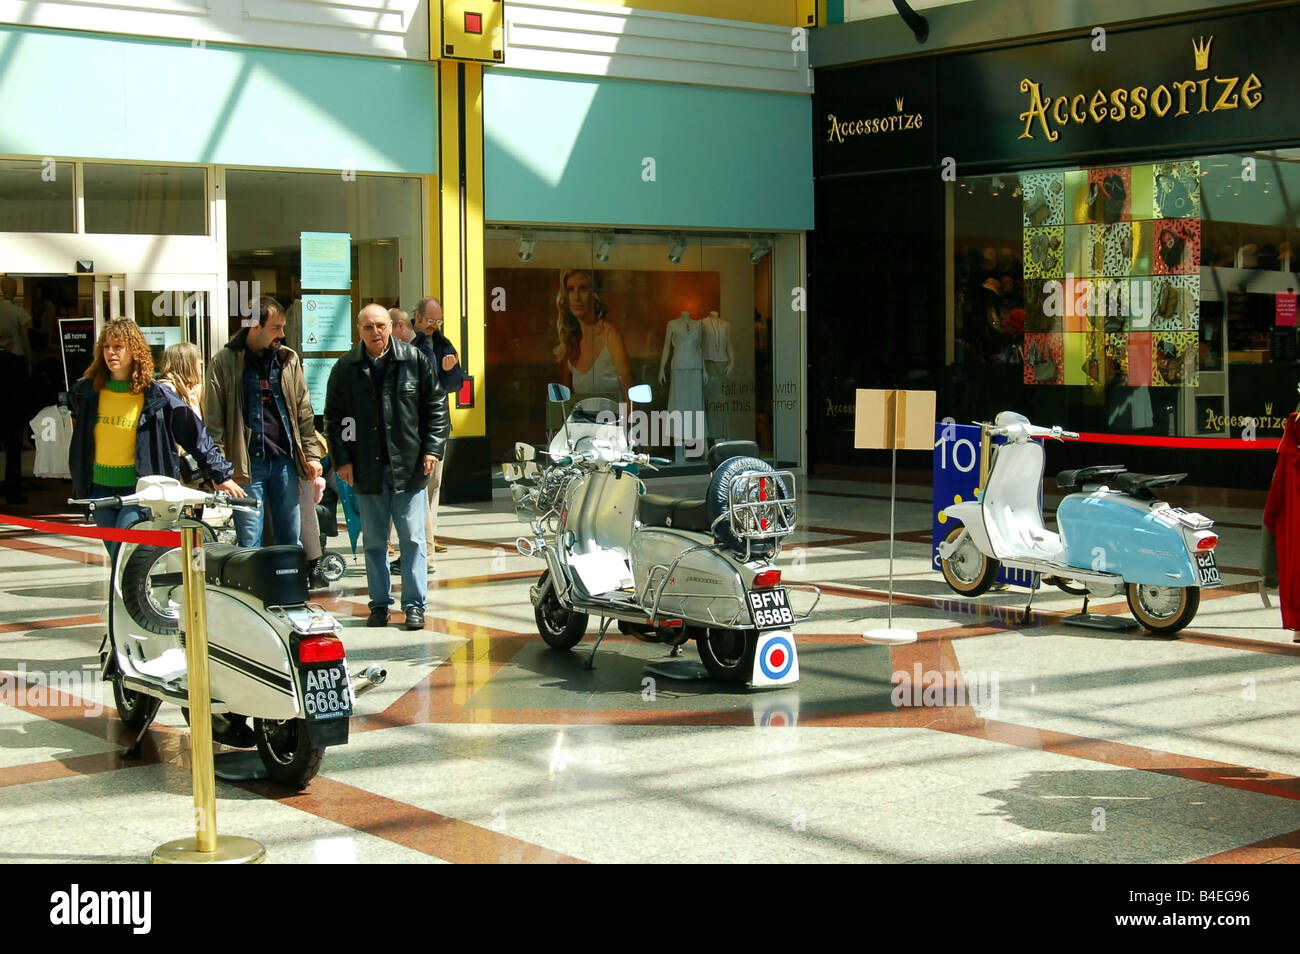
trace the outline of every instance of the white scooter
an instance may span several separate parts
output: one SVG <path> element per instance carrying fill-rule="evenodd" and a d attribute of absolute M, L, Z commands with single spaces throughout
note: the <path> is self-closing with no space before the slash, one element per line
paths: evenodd
<path fill-rule="evenodd" d="M 256 510 L 259 503 L 189 488 L 168 477 L 152 476 L 139 479 L 134 495 L 68 501 L 85 507 L 138 505 L 150 509 L 154 519 L 134 523 L 132 530 L 175 530 L 187 525 L 202 528 L 214 738 L 229 745 L 256 747 L 268 776 L 281 783 L 301 789 L 318 773 L 326 746 L 346 744 L 354 694 L 341 639 L 341 626 L 323 607 L 308 602 L 306 561 L 300 546 L 246 548 L 213 542 L 213 531 L 194 516 L 207 506 Z M 103 677 L 112 684 L 116 706 L 123 723 L 136 734 L 135 752 L 164 700 L 188 707 L 187 666 L 182 612 L 182 550 L 178 547 L 121 543 L 113 560 L 110 598 L 104 614 L 108 629 L 101 650 Z M 364 687 L 381 683 L 386 674 L 380 666 L 365 672 Z M 251 732 L 244 722 L 253 717 Z"/>
<path fill-rule="evenodd" d="M 722 442 L 710 450 L 711 480 L 704 498 L 680 498 L 647 493 L 638 471 L 668 461 L 632 452 L 618 408 L 606 398 L 590 398 L 577 403 L 545 453 L 554 463 L 539 469 L 532 446 L 516 444 L 518 463 L 504 465 L 520 519 L 532 525 L 533 534 L 515 541 L 519 553 L 544 560 L 547 568 L 530 592 L 539 632 L 550 647 L 567 651 L 583 638 L 591 614 L 601 618 L 601 630 L 587 662 L 588 668 L 612 621 L 623 631 L 652 634 L 671 646 L 674 657 L 692 637 L 708 674 L 717 681 L 758 687 L 790 684 L 798 680 L 798 661 L 791 626 L 808 618 L 821 595 L 817 586 L 781 583 L 781 571 L 773 567 L 783 537 L 794 531 L 796 513 L 793 474 L 775 471 L 758 457 L 753 442 Z M 806 612 L 797 617 L 787 591 L 808 591 L 816 597 Z M 570 398 L 569 388 L 552 383 L 547 397 L 563 406 Z M 650 386 L 640 384 L 629 391 L 632 402 L 649 403 Z"/>
<path fill-rule="evenodd" d="M 1057 478 L 1058 488 L 1070 492 L 1057 507 L 1058 533 L 1045 529 L 1040 501 L 1045 459 L 1044 447 L 1036 438 L 1079 439 L 1076 433 L 1037 426 L 1018 413 L 1000 412 L 992 425 L 983 424 L 986 450 L 991 436 L 1006 437 L 1006 443 L 995 448 L 980 498 L 944 508 L 942 517 L 957 523 L 938 549 L 944 578 L 956 593 L 976 597 L 994 584 L 1000 565 L 1026 571 L 1036 592 L 1040 579 L 1085 599 L 1083 612 L 1065 621 L 1105 629 L 1131 628 L 1133 624 L 1086 612 L 1088 598 L 1111 597 L 1125 591 L 1134 617 L 1151 633 L 1172 634 L 1188 626 L 1198 609 L 1200 589 L 1221 584 L 1214 553 L 1217 542 L 1212 520 L 1156 499 L 1153 489 L 1179 483 L 1187 474 L 1147 475 L 1130 473 L 1122 466 L 1096 466 L 1062 471 Z"/>

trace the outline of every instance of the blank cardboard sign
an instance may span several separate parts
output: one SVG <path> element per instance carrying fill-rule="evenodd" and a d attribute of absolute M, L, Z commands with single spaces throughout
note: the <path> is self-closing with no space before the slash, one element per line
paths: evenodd
<path fill-rule="evenodd" d="M 891 448 L 910 450 L 933 450 L 936 406 L 936 391 L 857 389 L 855 412 L 855 449 Z"/>

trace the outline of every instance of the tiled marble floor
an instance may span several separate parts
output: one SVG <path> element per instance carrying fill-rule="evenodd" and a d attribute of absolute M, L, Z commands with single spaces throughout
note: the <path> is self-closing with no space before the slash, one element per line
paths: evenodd
<path fill-rule="evenodd" d="M 388 682 L 359 699 L 350 744 L 329 750 L 321 775 L 301 794 L 262 783 L 218 784 L 219 830 L 262 840 L 270 862 L 627 862 L 793 861 L 1156 862 L 1300 860 L 1300 647 L 1250 587 L 1259 513 L 1248 507 L 1202 508 L 1219 521 L 1226 588 L 1208 593 L 1192 626 L 1176 638 L 1077 629 L 1061 623 L 1079 601 L 1055 591 L 1038 596 L 1030 625 L 1019 622 L 1026 592 L 1006 589 L 971 602 L 954 596 L 929 566 L 930 491 L 900 486 L 894 624 L 921 632 L 916 645 L 891 648 L 864 644 L 859 635 L 886 620 L 888 487 L 841 481 L 800 481 L 801 529 L 779 558 L 787 580 L 821 583 L 826 594 L 814 619 L 798 629 L 802 680 L 793 688 L 745 693 L 704 682 L 645 684 L 645 663 L 667 656 L 665 647 L 615 635 L 603 643 L 594 672 L 580 664 L 595 632 L 573 653 L 550 652 L 536 635 L 526 590 L 539 568 L 510 546 L 520 528 L 506 502 L 442 508 L 442 540 L 450 546 L 433 578 L 425 632 L 365 628 L 364 572 L 358 560 L 323 601 L 343 619 L 350 665 L 385 664 Z M 137 862 L 156 845 L 191 832 L 187 732 L 178 709 L 165 706 L 139 761 L 122 761 L 122 731 L 104 686 L 87 677 L 77 692 L 0 696 L 0 861 Z M 0 528 L 0 672 L 80 671 L 95 664 L 106 572 L 98 543 Z M 894 707 L 891 674 L 916 668 L 961 674 L 970 693 L 942 705 Z M 53 489 L 28 509 L 28 515 L 53 511 Z M 1092 609 L 1127 614 L 1122 599 Z"/>

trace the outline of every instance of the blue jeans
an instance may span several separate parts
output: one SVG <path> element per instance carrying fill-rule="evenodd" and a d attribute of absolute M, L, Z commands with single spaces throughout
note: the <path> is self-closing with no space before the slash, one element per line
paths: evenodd
<path fill-rule="evenodd" d="M 300 545 L 300 525 L 298 475 L 293 461 L 287 457 L 253 457 L 250 463 L 250 481 L 242 486 L 250 497 L 262 501 L 262 508 L 256 512 L 234 510 L 234 519 L 238 543 L 242 547 L 258 547 L 262 545 L 264 518 L 269 515 L 276 545 Z"/>
<path fill-rule="evenodd" d="M 105 507 L 96 508 L 92 515 L 95 526 L 120 529 L 129 527 L 141 520 L 150 519 L 151 511 L 147 508 L 139 506 Z M 93 498 L 112 496 L 124 496 L 134 493 L 134 488 L 111 488 L 93 483 L 90 495 Z M 114 541 L 103 541 L 111 560 L 121 545 Z"/>
<path fill-rule="evenodd" d="M 400 545 L 402 607 L 404 611 L 416 607 L 423 610 L 426 604 L 427 578 L 425 523 L 427 510 L 427 495 L 423 487 L 404 493 L 392 493 L 391 469 L 385 466 L 381 494 L 355 494 L 362 522 L 363 542 L 366 561 L 370 609 L 392 605 L 391 579 L 387 555 L 387 542 L 390 523 L 396 528 Z"/>

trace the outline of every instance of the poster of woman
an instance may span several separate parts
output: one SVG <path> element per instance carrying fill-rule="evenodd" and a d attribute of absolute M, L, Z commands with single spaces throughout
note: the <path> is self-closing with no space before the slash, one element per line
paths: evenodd
<path fill-rule="evenodd" d="M 649 384 L 654 395 L 650 406 L 637 408 L 657 420 L 655 413 L 668 411 L 672 382 L 670 358 L 666 385 L 659 380 L 669 325 L 686 313 L 695 324 L 722 310 L 720 272 L 712 271 L 510 267 L 488 268 L 487 401 L 487 421 L 494 459 L 511 459 L 515 440 L 541 442 L 559 426 L 559 409 L 546 403 L 546 384 L 554 382 L 569 386 L 576 400 L 599 395 L 623 404 L 632 385 Z M 650 447 L 666 448 L 676 439 L 697 436 L 693 430 L 667 433 L 661 426 L 648 435 Z M 736 371 L 731 380 L 752 384 L 752 354 L 736 354 Z M 747 417 L 752 432 L 752 411 Z"/>

